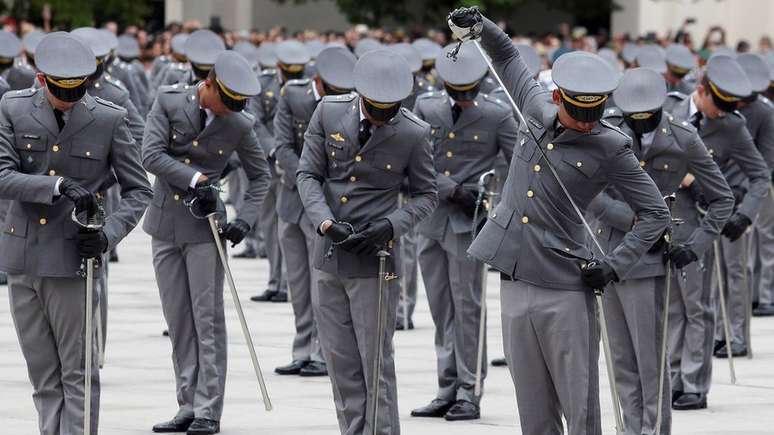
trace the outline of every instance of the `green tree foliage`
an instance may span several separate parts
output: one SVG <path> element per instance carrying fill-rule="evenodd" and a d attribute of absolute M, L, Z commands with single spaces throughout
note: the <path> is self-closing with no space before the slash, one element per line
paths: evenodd
<path fill-rule="evenodd" d="M 24 20 L 42 24 L 44 20 L 44 11 L 47 4 L 50 8 L 51 26 L 55 28 L 69 29 L 81 26 L 97 25 L 109 20 L 114 20 L 126 25 L 142 24 L 145 17 L 150 11 L 149 0 L 11 0 L 9 9 L 10 15 L 19 20 Z"/>

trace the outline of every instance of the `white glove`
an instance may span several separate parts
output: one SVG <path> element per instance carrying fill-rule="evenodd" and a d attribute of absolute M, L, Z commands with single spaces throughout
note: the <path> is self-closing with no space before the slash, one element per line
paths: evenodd
<path fill-rule="evenodd" d="M 483 18 L 477 7 L 472 7 L 468 8 L 458 8 L 450 13 L 447 18 L 448 25 L 455 36 L 461 41 L 475 40 L 479 38 L 483 28 Z"/>

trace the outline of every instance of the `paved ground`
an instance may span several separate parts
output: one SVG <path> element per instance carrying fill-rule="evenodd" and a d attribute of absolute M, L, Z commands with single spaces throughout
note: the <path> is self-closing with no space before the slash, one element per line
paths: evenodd
<path fill-rule="evenodd" d="M 153 424 L 173 416 L 176 409 L 169 340 L 161 335 L 164 325 L 152 269 L 149 238 L 137 229 L 120 248 L 120 264 L 111 265 L 110 294 L 110 320 L 106 366 L 102 373 L 101 434 L 148 434 Z M 259 290 L 266 281 L 267 263 L 263 260 L 233 260 L 232 265 L 275 408 L 270 414 L 264 410 L 230 296 L 226 295 L 227 317 L 230 334 L 229 373 L 222 433 L 227 435 L 266 434 L 280 435 L 301 434 L 334 435 L 338 432 L 328 378 L 306 380 L 275 376 L 271 369 L 289 361 L 293 326 L 291 305 L 287 304 L 259 304 L 248 302 L 248 297 Z M 433 329 L 426 301 L 422 297 L 417 310 L 415 331 L 397 333 L 395 342 L 402 434 L 519 434 L 512 383 L 506 369 L 491 369 L 482 406 L 483 419 L 472 423 L 447 423 L 442 420 L 422 420 L 409 417 L 410 409 L 432 399 L 435 391 Z M 736 366 L 739 385 L 730 385 L 727 363 L 717 361 L 709 410 L 675 414 L 674 434 L 774 434 L 774 319 L 755 319 L 752 329 L 756 355 L 754 360 L 737 360 Z M 7 291 L 0 292 L 0 423 L 3 434 L 32 435 L 37 433 L 36 418 L 24 362 L 20 352 L 8 307 Z M 606 435 L 614 433 L 604 366 L 600 363 L 603 421 Z M 493 314 L 489 330 L 490 356 L 502 355 L 499 314 Z M 493 313 L 500 313 L 496 274 L 490 274 L 488 303 Z"/>

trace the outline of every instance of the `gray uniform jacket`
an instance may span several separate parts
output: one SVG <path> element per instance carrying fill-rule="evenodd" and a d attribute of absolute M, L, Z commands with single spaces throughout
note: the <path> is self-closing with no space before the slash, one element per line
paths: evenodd
<path fill-rule="evenodd" d="M 310 120 L 318 104 L 313 91 L 314 82 L 308 79 L 290 81 L 283 87 L 274 119 L 275 146 L 275 155 L 278 166 L 282 169 L 281 184 L 278 194 L 277 205 L 278 216 L 285 222 L 299 224 L 304 215 L 304 209 L 297 189 L 295 176 L 298 166 L 304 142 L 304 135 Z"/>
<path fill-rule="evenodd" d="M 152 102 L 149 93 L 149 85 L 145 76 L 144 67 L 138 62 L 129 63 L 116 59 L 113 63 L 107 66 L 106 71 L 121 83 L 128 91 L 131 99 L 137 109 L 143 116 L 147 115 L 150 106 Z"/>
<path fill-rule="evenodd" d="M 768 165 L 770 169 L 774 170 L 774 104 L 769 99 L 762 95 L 759 95 L 756 100 L 742 107 L 739 111 L 745 118 L 747 122 L 747 128 L 751 135 L 759 151 Z"/>
<path fill-rule="evenodd" d="M 618 247 L 604 258 L 619 277 L 625 276 L 662 233 L 669 223 L 669 212 L 657 187 L 641 167 L 630 147 L 631 139 L 618 129 L 602 121 L 589 134 L 567 129 L 557 135 L 557 106 L 552 102 L 551 95 L 533 79 L 509 37 L 486 18 L 482 42 L 518 106 L 523 109 L 527 122 L 516 147 L 501 200 L 468 251 L 473 256 L 491 265 L 506 275 L 538 286 L 558 289 L 584 291 L 588 289 L 580 280 L 580 267 L 593 256 L 584 227 L 551 173 L 537 146 L 542 148 L 579 208 L 584 211 L 593 198 L 609 184 L 614 185 L 634 211 L 638 220 Z M 527 127 L 537 140 L 525 132 Z"/>
<path fill-rule="evenodd" d="M 644 153 L 636 139 L 633 144 L 633 150 L 640 160 L 640 164 L 655 182 L 664 197 L 677 192 L 686 173 L 692 173 L 708 204 L 707 214 L 696 226 L 694 222 L 685 222 L 689 227 L 680 229 L 683 234 L 691 233 L 683 242 L 701 258 L 705 251 L 711 247 L 733 210 L 734 198 L 719 168 L 715 163 L 692 125 L 677 119 L 668 113 L 664 113 L 651 144 L 646 147 Z M 635 214 L 614 187 L 608 187 L 589 204 L 589 215 L 598 220 L 597 233 L 598 240 L 608 252 L 616 248 L 632 226 Z M 663 276 L 666 270 L 663 259 L 663 250 L 658 252 L 646 253 L 631 271 L 620 279 L 636 279 Z M 610 108 L 604 118 L 633 138 L 634 134 L 626 124 L 620 110 Z"/>
<path fill-rule="evenodd" d="M 746 127 L 746 120 L 740 113 L 735 111 L 715 119 L 702 118 L 699 128 L 699 135 L 723 173 L 732 190 L 744 186 L 746 190 L 743 201 L 736 205 L 736 210 L 754 221 L 763 201 L 769 192 L 770 172 Z M 689 119 L 690 103 L 690 96 L 674 92 L 669 94 L 664 109 L 670 112 L 676 119 L 685 120 Z M 683 234 L 682 230 L 678 228 L 677 235 Z M 678 209 L 682 207 L 678 199 Z M 676 240 L 685 240 L 676 236 Z"/>
<path fill-rule="evenodd" d="M 305 136 L 305 141 L 297 173 L 298 188 L 307 214 L 318 231 L 321 223 L 328 219 L 348 222 L 355 227 L 386 217 L 393 227 L 393 240 L 397 241 L 416 223 L 429 216 L 437 204 L 437 191 L 433 166 L 431 145 L 429 141 L 430 127 L 405 108 L 385 125 L 374 129 L 372 136 L 361 149 L 358 138 L 360 119 L 360 97 L 354 94 L 324 97 L 314 112 Z M 332 255 L 326 255 L 331 244 L 329 238 L 322 238 L 316 243 L 315 268 L 346 278 L 371 278 L 376 276 L 378 266 L 376 257 L 364 258 L 339 249 L 333 249 Z M 402 207 L 398 206 L 399 191 L 404 178 L 408 178 L 409 198 Z"/>
<path fill-rule="evenodd" d="M 276 70 L 270 69 L 261 72 L 259 76 L 259 80 L 261 87 L 261 92 L 257 95 L 249 100 L 246 110 L 255 116 L 255 123 L 254 128 L 257 136 L 266 156 L 273 157 L 276 146 L 274 139 L 274 119 L 277 109 L 278 100 L 280 96 L 282 85 L 280 75 Z M 273 166 L 270 170 L 274 171 Z"/>
<path fill-rule="evenodd" d="M 414 114 L 431 125 L 431 137 L 438 190 L 439 204 L 433 214 L 422 222 L 419 227 L 420 233 L 435 240 L 442 240 L 446 231 L 447 223 L 455 234 L 471 233 L 472 229 L 472 218 L 468 217 L 461 208 L 448 200 L 458 185 L 476 188 L 480 175 L 494 168 L 495 162 L 502 150 L 505 159 L 510 163 L 514 146 L 518 138 L 518 128 L 510 108 L 495 99 L 484 94 L 479 94 L 474 101 L 474 106 L 464 109 L 457 122 L 453 124 L 452 109 L 449 97 L 445 92 L 431 92 L 420 96 L 416 103 Z M 482 211 L 480 217 L 487 215 Z"/>
<path fill-rule="evenodd" d="M 139 153 L 127 126 L 125 109 L 104 100 L 87 95 L 71 109 L 65 128 L 60 132 L 44 90 L 31 88 L 7 93 L 0 103 L 0 198 L 12 200 L 0 240 L 0 268 L 8 273 L 50 277 L 75 277 L 81 261 L 76 252 L 76 234 L 79 228 L 71 221 L 72 202 L 61 196 L 54 196 L 55 185 L 60 176 L 72 178 L 91 192 L 104 196 L 105 192 L 99 190 L 108 177 L 115 176 L 121 187 L 121 205 L 107 217 L 104 231 L 111 249 L 133 229 L 143 214 L 152 194 L 145 172 L 141 167 Z"/>
<path fill-rule="evenodd" d="M 11 91 L 10 86 L 6 80 L 4 78 L 0 77 L 0 99 L 6 92 Z"/>
<path fill-rule="evenodd" d="M 5 78 L 12 90 L 19 90 L 31 87 L 35 81 L 36 73 L 35 69 L 29 65 L 18 60 L 16 60 L 13 67 L 11 67 L 3 73 L 3 78 Z"/>
<path fill-rule="evenodd" d="M 99 79 L 91 84 L 88 89 L 89 94 L 111 102 L 127 110 L 127 119 L 129 128 L 138 150 L 141 147 L 144 131 L 145 122 L 142 116 L 130 98 L 128 90 L 119 82 L 109 75 L 103 74 Z"/>
<path fill-rule="evenodd" d="M 192 179 L 198 170 L 214 182 L 219 182 L 221 174 L 233 152 L 237 152 L 248 179 L 243 206 L 237 211 L 237 218 L 250 224 L 255 223 L 261 203 L 269 185 L 269 174 L 266 161 L 252 129 L 253 117 L 245 112 L 233 113 L 225 117 L 217 116 L 205 129 L 201 124 L 197 86 L 175 85 L 161 88 L 159 95 L 147 119 L 142 151 L 144 167 L 156 176 L 153 199 L 142 228 L 154 238 L 178 244 L 212 242 L 212 234 L 207 221 L 195 219 L 183 203 Z"/>

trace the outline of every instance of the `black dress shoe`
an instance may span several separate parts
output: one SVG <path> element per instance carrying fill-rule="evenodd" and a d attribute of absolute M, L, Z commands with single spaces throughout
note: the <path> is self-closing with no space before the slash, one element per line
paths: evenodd
<path fill-rule="evenodd" d="M 119 262 L 119 258 L 116 250 L 115 249 L 110 251 L 109 260 L 110 263 L 117 263 Z"/>
<path fill-rule="evenodd" d="M 399 320 L 396 325 L 396 330 L 400 331 L 404 330 L 405 325 L 403 321 L 401 320 Z M 408 323 L 408 330 L 412 330 L 414 329 L 414 325 L 412 320 L 409 320 Z"/>
<path fill-rule="evenodd" d="M 0 272 L 0 285 L 7 285 L 7 276 L 5 272 Z"/>
<path fill-rule="evenodd" d="M 154 425 L 152 429 L 153 433 L 167 433 L 186 432 L 190 425 L 193 423 L 194 419 L 192 418 L 186 418 L 176 417 L 172 419 L 172 420 Z"/>
<path fill-rule="evenodd" d="M 220 427 L 218 421 L 200 418 L 196 418 L 193 422 L 189 427 L 186 433 L 188 435 L 207 435 L 216 434 L 220 432 Z"/>
<path fill-rule="evenodd" d="M 673 402 L 672 406 L 673 410 L 696 410 L 703 409 L 707 408 L 707 399 L 706 395 L 702 394 L 694 393 L 685 393 Z"/>
<path fill-rule="evenodd" d="M 271 297 L 270 301 L 276 303 L 283 303 L 288 302 L 288 293 L 286 292 L 278 292 L 273 296 Z"/>
<path fill-rule="evenodd" d="M 446 421 L 454 421 L 473 420 L 480 419 L 480 410 L 479 406 L 471 402 L 464 400 L 458 400 L 449 410 L 444 417 Z"/>
<path fill-rule="evenodd" d="M 748 352 L 746 346 L 738 343 L 731 343 L 731 349 L 733 357 L 741 357 L 746 356 Z M 723 346 L 714 353 L 714 357 L 723 359 L 728 358 L 728 350 L 727 346 Z"/>
<path fill-rule="evenodd" d="M 302 377 L 320 377 L 328 375 L 327 367 L 324 362 L 314 361 L 310 361 L 300 370 L 299 375 Z"/>
<path fill-rule="evenodd" d="M 242 259 L 254 259 L 258 257 L 258 255 L 255 249 L 251 247 L 248 247 L 243 251 L 234 255 L 233 254 L 233 258 Z"/>
<path fill-rule="evenodd" d="M 266 290 L 261 294 L 257 295 L 250 298 L 251 301 L 258 302 L 266 302 L 271 301 L 271 300 L 274 296 L 278 294 L 278 292 L 276 291 L 270 290 Z"/>
<path fill-rule="evenodd" d="M 163 329 L 162 335 L 166 337 L 169 337 L 169 331 L 170 330 L 166 329 L 164 331 Z"/>
<path fill-rule="evenodd" d="M 724 340 L 716 340 L 714 341 L 713 350 L 713 354 L 715 353 L 722 348 L 724 348 L 726 345 L 726 341 Z"/>
<path fill-rule="evenodd" d="M 495 367 L 503 367 L 507 366 L 507 361 L 505 357 L 501 357 L 503 358 L 498 358 L 494 359 L 491 361 L 491 365 Z"/>
<path fill-rule="evenodd" d="M 682 391 L 673 390 L 672 392 L 672 396 L 671 403 L 674 403 L 678 399 L 684 394 Z"/>
<path fill-rule="evenodd" d="M 309 363 L 309 361 L 294 360 L 288 365 L 275 368 L 275 373 L 282 375 L 298 375 L 304 367 L 306 367 Z"/>
<path fill-rule="evenodd" d="M 429 405 L 412 410 L 411 416 L 416 417 L 438 417 L 436 418 L 444 417 L 449 410 L 454 406 L 455 402 L 453 401 L 449 401 L 436 398 L 437 399 L 432 400 Z"/>
<path fill-rule="evenodd" d="M 774 316 L 774 304 L 759 304 L 753 311 L 753 316 L 759 317 L 763 317 Z"/>

